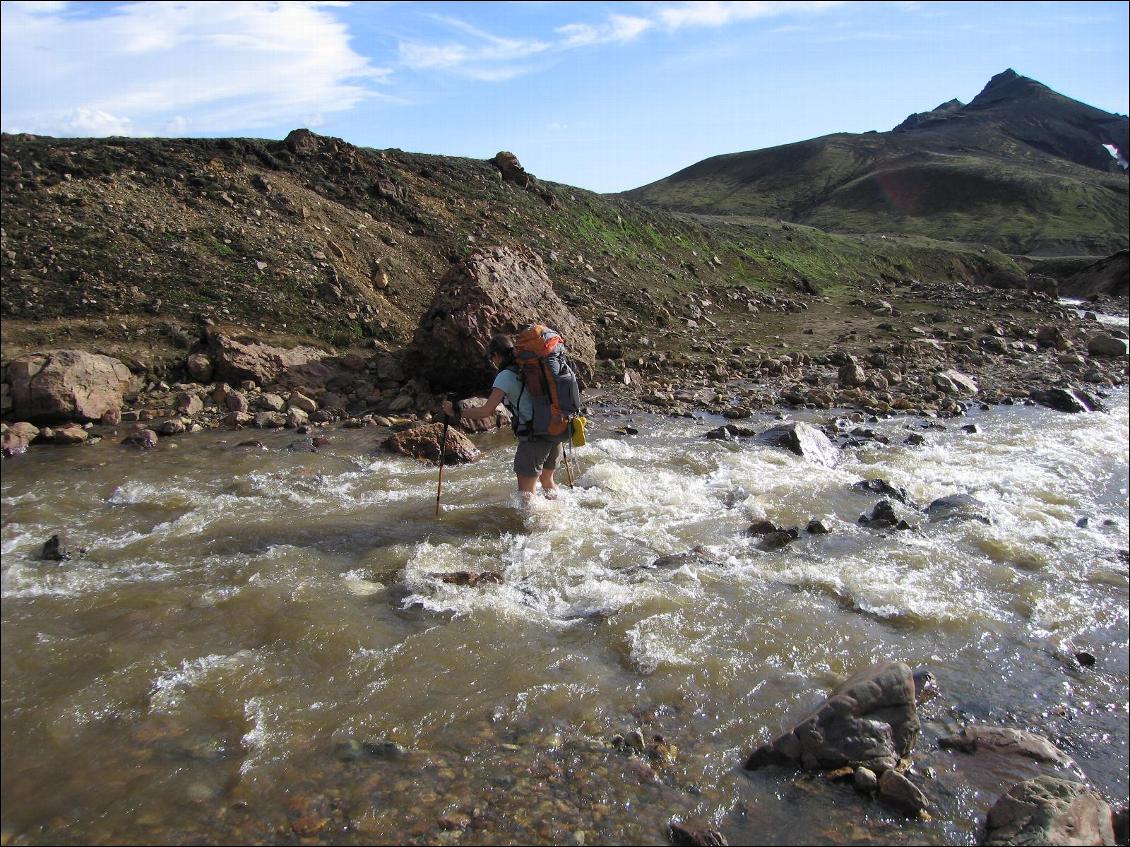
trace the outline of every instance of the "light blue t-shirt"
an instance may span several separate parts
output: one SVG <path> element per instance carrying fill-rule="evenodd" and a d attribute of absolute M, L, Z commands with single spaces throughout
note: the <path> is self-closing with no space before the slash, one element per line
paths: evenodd
<path fill-rule="evenodd" d="M 533 401 L 528 390 L 524 390 L 523 380 L 512 370 L 505 368 L 499 372 L 494 381 L 492 388 L 499 388 L 505 393 L 508 406 L 511 410 L 518 409 L 519 420 L 527 423 L 532 421 L 534 413 Z"/>

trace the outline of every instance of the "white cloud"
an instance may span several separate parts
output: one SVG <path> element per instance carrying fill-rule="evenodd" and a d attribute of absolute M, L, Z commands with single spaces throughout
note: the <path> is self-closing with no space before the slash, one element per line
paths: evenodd
<path fill-rule="evenodd" d="M 351 48 L 346 26 L 334 18 L 327 3 L 177 2 L 75 7 L 70 4 L 4 3 L 2 9 L 3 102 L 1 120 L 5 131 L 63 135 L 231 133 L 258 128 L 297 126 L 305 117 L 347 110 L 378 94 L 373 85 L 386 79 L 392 71 L 376 67 Z"/>
<path fill-rule="evenodd" d="M 666 28 L 674 30 L 689 26 L 705 26 L 714 27 L 726 25 L 736 21 L 761 18 L 777 17 L 787 14 L 820 12 L 844 4 L 840 2 L 771 2 L 767 0 L 747 0 L 743 2 L 718 2 L 714 0 L 697 0 L 660 9 L 656 15 Z"/>

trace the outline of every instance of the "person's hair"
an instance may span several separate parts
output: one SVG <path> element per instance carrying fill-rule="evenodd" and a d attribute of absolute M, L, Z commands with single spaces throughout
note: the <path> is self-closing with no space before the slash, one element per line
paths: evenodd
<path fill-rule="evenodd" d="M 496 334 L 491 339 L 487 348 L 487 356 L 500 355 L 508 365 L 514 359 L 514 347 L 513 342 L 510 337 L 504 334 Z"/>

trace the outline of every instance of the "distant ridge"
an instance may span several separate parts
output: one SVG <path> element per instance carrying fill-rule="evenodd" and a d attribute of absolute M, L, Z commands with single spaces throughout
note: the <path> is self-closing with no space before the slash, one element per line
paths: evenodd
<path fill-rule="evenodd" d="M 1008 69 L 993 77 L 968 105 L 954 98 L 926 112 L 912 114 L 889 132 L 838 133 L 782 146 L 709 158 L 654 183 L 622 193 L 637 202 L 684 212 L 779 218 L 840 232 L 901 234 L 989 244 L 1013 253 L 1106 255 L 1129 246 L 1130 210 L 1127 174 L 1110 150 L 1126 155 L 1130 125 L 1127 116 L 1109 113 L 1059 94 L 1043 84 Z"/>

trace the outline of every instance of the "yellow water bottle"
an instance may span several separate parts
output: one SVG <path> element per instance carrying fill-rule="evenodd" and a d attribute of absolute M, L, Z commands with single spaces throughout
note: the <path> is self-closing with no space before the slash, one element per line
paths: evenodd
<path fill-rule="evenodd" d="M 586 422 L 585 417 L 577 415 L 572 422 L 571 442 L 574 447 L 580 447 L 586 444 L 585 430 Z"/>

